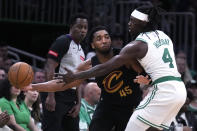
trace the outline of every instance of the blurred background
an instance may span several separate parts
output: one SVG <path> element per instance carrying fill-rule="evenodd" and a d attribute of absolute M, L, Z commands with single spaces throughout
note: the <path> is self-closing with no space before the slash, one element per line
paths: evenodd
<path fill-rule="evenodd" d="M 108 29 L 110 33 L 112 41 L 112 46 L 116 48 L 121 48 L 131 41 L 136 39 L 129 36 L 128 27 L 128 23 L 131 12 L 136 8 L 143 5 L 153 5 L 161 7 L 165 10 L 161 14 L 161 20 L 158 28 L 170 36 L 174 44 L 174 48 L 176 55 L 176 59 L 177 67 L 186 86 L 188 92 L 187 101 L 178 114 L 172 123 L 170 129 L 166 131 L 174 131 L 180 123 L 184 129 L 183 131 L 196 131 L 197 127 L 197 62 L 195 59 L 197 56 L 197 38 L 196 28 L 197 0 L 0 0 L 0 80 L 6 79 L 9 68 L 12 64 L 19 61 L 23 61 L 33 66 L 35 72 L 33 83 L 38 83 L 46 81 L 45 73 L 43 69 L 49 48 L 58 36 L 69 33 L 69 21 L 72 15 L 83 12 L 89 17 L 89 32 L 94 26 L 101 25 L 105 25 Z M 43 112 L 43 107 L 38 96 L 38 91 L 37 93 L 37 98 L 32 102 L 37 103 L 37 107 L 33 111 L 37 111 L 38 117 L 34 117 L 35 123 L 40 130 L 41 131 Z M 87 58 L 89 58 L 95 54 L 87 42 L 87 37 L 82 44 L 84 50 Z M 145 97 L 149 90 L 149 88 L 142 86 L 143 97 Z M 84 94 L 86 86 L 88 82 L 81 84 Z M 41 99 L 43 104 L 46 101 Z M 5 93 L 3 89 L 0 93 L 1 93 Z M 83 95 L 83 99 L 87 96 Z M 28 93 L 31 97 L 31 92 Z"/>
<path fill-rule="evenodd" d="M 8 45 L 8 52 L 15 61 L 25 61 L 37 67 L 42 69 L 48 49 L 56 38 L 63 33 L 68 33 L 69 25 L 69 20 L 72 14 L 83 12 L 87 14 L 89 18 L 89 31 L 93 26 L 100 25 L 104 25 L 108 27 L 112 35 L 112 38 L 121 40 L 124 45 L 131 40 L 134 40 L 129 35 L 127 27 L 130 14 L 132 10 L 139 6 L 152 4 L 160 6 L 168 12 L 162 13 L 162 19 L 159 28 L 169 35 L 174 42 L 175 52 L 183 51 L 186 54 L 188 67 L 192 70 L 196 70 L 197 68 L 195 58 L 197 56 L 196 35 L 196 18 L 197 0 L 123 0 L 0 0 L 0 42 Z M 90 51 L 89 47 L 85 41 L 83 45 L 86 50 L 86 53 Z"/>

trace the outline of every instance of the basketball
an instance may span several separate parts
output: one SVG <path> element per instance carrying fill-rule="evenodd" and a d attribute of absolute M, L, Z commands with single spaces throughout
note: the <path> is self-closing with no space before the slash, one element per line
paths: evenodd
<path fill-rule="evenodd" d="M 14 64 L 10 67 L 10 68 L 8 72 L 8 78 L 11 84 L 17 88 L 22 88 L 29 85 L 31 82 L 32 84 L 32 82 L 34 78 L 34 73 L 31 66 L 28 64 L 24 62 L 18 62 Z"/>

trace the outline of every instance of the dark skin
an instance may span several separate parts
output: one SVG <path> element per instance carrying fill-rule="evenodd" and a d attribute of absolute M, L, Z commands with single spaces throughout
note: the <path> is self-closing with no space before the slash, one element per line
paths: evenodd
<path fill-rule="evenodd" d="M 69 34 L 70 34 L 72 38 L 77 44 L 81 42 L 85 37 L 87 33 L 88 27 L 88 23 L 87 19 L 81 18 L 77 18 L 74 24 L 72 25 L 71 26 Z M 49 58 L 47 61 L 45 68 L 46 72 L 46 76 L 47 80 L 48 81 L 53 79 L 53 74 L 55 73 L 55 69 L 58 67 L 59 63 L 54 60 Z M 48 95 L 46 99 L 45 105 L 47 110 L 51 111 L 55 111 L 56 102 L 54 97 L 54 93 L 48 93 Z M 78 102 L 70 111 L 69 114 L 70 116 L 75 117 L 77 116 L 80 109 L 81 93 L 81 88 L 77 88 Z"/>
<path fill-rule="evenodd" d="M 101 63 L 104 63 L 108 61 L 114 56 L 113 51 L 111 47 L 111 40 L 107 31 L 105 30 L 100 30 L 96 32 L 95 31 L 93 41 L 91 45 L 94 50 L 95 48 L 96 55 Z M 135 71 L 141 73 L 143 69 L 141 67 L 137 62 L 138 61 L 133 61 L 133 63 L 129 62 L 128 62 L 124 65 L 128 68 L 134 68 Z"/>
<path fill-rule="evenodd" d="M 91 44 L 92 48 L 95 49 L 96 54 L 100 62 L 103 63 L 107 61 L 113 57 L 114 55 L 111 46 L 111 39 L 109 36 L 108 32 L 105 30 L 100 30 L 96 32 L 95 32 L 93 37 L 93 41 Z M 50 92 L 63 91 L 72 87 L 75 86 L 75 87 L 79 85 L 83 82 L 84 79 L 82 79 L 73 82 L 69 84 L 65 84 L 61 82 L 58 80 L 53 80 L 46 82 L 42 83 L 32 84 L 32 86 L 28 86 L 24 89 L 27 90 L 35 90 L 41 92 Z M 87 70 L 91 68 L 92 68 L 91 60 L 90 59 L 86 61 L 81 63 L 76 69 L 76 72 L 79 72 Z M 130 61 L 126 66 L 129 68 L 133 68 L 136 71 L 140 73 L 143 70 L 137 61 L 133 61 L 132 66 Z M 142 78 L 137 79 L 140 80 L 142 80 L 138 82 L 145 83 L 146 81 L 146 80 L 143 76 L 143 80 Z"/>
<path fill-rule="evenodd" d="M 124 65 L 128 65 L 128 64 L 132 65 L 136 60 L 136 59 L 140 59 L 144 57 L 145 56 L 148 49 L 148 48 L 147 44 L 141 41 L 132 41 L 126 46 L 122 49 L 120 53 L 105 63 L 103 64 L 98 65 L 88 70 L 82 72 L 74 73 L 70 72 L 72 71 L 67 70 L 69 73 L 65 75 L 61 75 L 64 77 L 64 82 L 67 83 L 73 82 L 74 80 L 81 79 L 86 79 L 88 78 L 101 76 L 109 73 L 113 70 L 120 67 Z M 134 18 L 135 17 L 131 17 L 129 23 L 128 22 L 129 27 L 129 31 L 130 31 L 132 35 L 138 35 L 143 29 L 146 25 L 147 23 Z"/>
<path fill-rule="evenodd" d="M 111 59 L 104 63 L 91 68 L 85 71 L 79 72 L 74 73 L 67 69 L 68 73 L 64 75 L 60 74 L 60 79 L 63 79 L 64 82 L 68 84 L 76 80 L 83 79 L 87 79 L 92 77 L 96 77 L 105 75 L 111 72 L 111 71 L 124 65 L 130 65 L 134 64 L 137 59 L 139 59 L 143 58 L 146 54 L 148 50 L 148 48 L 147 44 L 141 41 L 133 41 L 123 48 L 119 54 L 111 58 Z M 147 23 L 143 21 L 138 20 L 131 16 L 130 20 L 128 24 L 129 26 L 129 30 L 131 34 L 136 36 L 141 32 L 142 32 Z M 151 127 L 147 130 L 150 131 L 159 131 L 159 130 L 152 127 Z"/>
<path fill-rule="evenodd" d="M 67 84 L 79 79 L 87 79 L 92 77 L 96 77 L 108 74 L 109 73 L 115 69 L 120 67 L 124 65 L 126 65 L 126 67 L 129 63 L 131 66 L 133 62 L 136 61 L 136 58 L 143 58 L 143 57 L 147 51 L 147 46 L 144 42 L 138 41 L 133 41 L 133 42 L 124 47 L 121 51 L 120 54 L 115 56 L 111 59 L 105 63 L 98 65 L 88 70 L 76 73 L 72 73 L 70 70 L 66 69 L 69 73 L 65 75 L 59 74 L 59 75 L 63 76 L 63 79 L 66 84 L 67 82 Z"/>

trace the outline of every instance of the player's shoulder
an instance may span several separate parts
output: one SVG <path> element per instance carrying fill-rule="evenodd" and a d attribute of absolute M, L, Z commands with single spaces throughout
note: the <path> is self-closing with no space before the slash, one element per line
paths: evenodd
<path fill-rule="evenodd" d="M 51 46 L 50 50 L 52 50 L 58 52 L 63 52 L 61 51 L 67 52 L 70 46 L 71 41 L 72 41 L 71 37 L 67 34 L 66 35 L 62 35 L 58 37 L 57 38 L 53 43 Z M 63 49 L 65 50 L 62 50 Z"/>
<path fill-rule="evenodd" d="M 58 40 L 72 40 L 71 36 L 68 34 L 64 34 L 59 36 L 55 39 Z"/>
<path fill-rule="evenodd" d="M 148 47 L 147 43 L 146 43 L 142 41 L 135 41 L 137 40 L 133 41 L 128 44 L 121 50 L 120 55 L 123 57 L 131 59 L 131 58 L 135 58 L 139 59 L 137 58 L 142 58 L 146 53 L 148 49 Z"/>
<path fill-rule="evenodd" d="M 55 43 L 55 44 L 62 45 L 69 44 L 72 40 L 71 36 L 67 34 L 63 34 L 65 35 L 60 35 L 60 36 L 56 38 Z"/>
<path fill-rule="evenodd" d="M 137 49 L 143 47 L 145 45 L 147 45 L 147 43 L 143 41 L 139 40 L 136 40 L 132 41 L 123 48 L 124 50 L 124 48 L 129 50 L 134 48 Z"/>

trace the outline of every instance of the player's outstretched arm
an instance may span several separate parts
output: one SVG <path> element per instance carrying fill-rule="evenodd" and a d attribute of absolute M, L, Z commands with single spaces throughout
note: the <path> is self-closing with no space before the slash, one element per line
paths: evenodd
<path fill-rule="evenodd" d="M 125 60 L 123 59 L 125 59 L 124 55 L 117 55 L 115 56 L 111 59 L 105 63 L 101 64 L 98 65 L 88 70 L 80 72 L 74 74 L 74 79 L 80 79 L 84 78 L 85 79 L 93 77 L 101 76 L 109 73 L 115 69 L 120 67 L 125 64 Z"/>
<path fill-rule="evenodd" d="M 24 89 L 27 90 L 35 90 L 39 92 L 52 92 L 63 91 L 70 88 L 77 86 L 78 86 L 84 81 L 82 80 L 78 80 L 69 84 L 61 83 L 58 82 L 61 80 L 51 80 L 51 81 L 40 83 L 30 85 L 26 88 Z"/>
<path fill-rule="evenodd" d="M 109 73 L 115 69 L 120 67 L 126 64 L 133 59 L 136 59 L 141 58 L 144 56 L 145 56 L 147 49 L 147 44 L 144 43 L 139 41 L 133 41 L 122 49 L 119 55 L 114 56 L 114 57 L 105 63 L 101 64 L 100 64 L 89 69 L 85 71 L 74 73 L 70 72 L 65 75 L 64 75 L 63 79 L 65 83 L 69 83 L 75 80 L 81 79 L 85 79 L 93 77 L 96 77 L 108 74 Z"/>
<path fill-rule="evenodd" d="M 41 92 L 50 92 L 63 91 L 70 88 L 79 86 L 84 80 L 84 79 L 77 80 L 72 82 L 73 83 L 66 84 L 60 81 L 63 81 L 59 79 L 54 79 L 56 80 L 51 80 L 47 82 L 40 83 L 34 84 L 32 84 L 27 87 L 26 86 L 24 90 L 35 90 Z M 77 71 L 75 72 L 86 70 L 90 68 L 91 68 L 91 60 L 88 60 L 82 63 L 77 67 Z"/>

